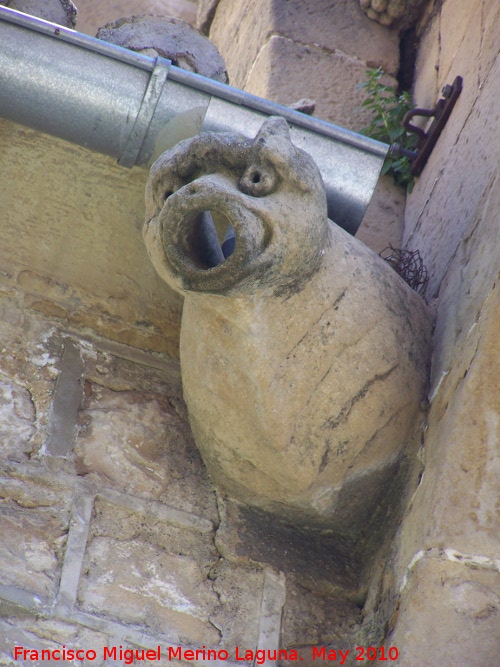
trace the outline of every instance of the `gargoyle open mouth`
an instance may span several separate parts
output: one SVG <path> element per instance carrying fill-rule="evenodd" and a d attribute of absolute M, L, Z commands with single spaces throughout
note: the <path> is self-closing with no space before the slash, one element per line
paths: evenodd
<path fill-rule="evenodd" d="M 226 216 L 220 212 L 208 210 L 200 213 L 184 221 L 183 225 L 184 233 L 182 237 L 182 250 L 199 269 L 208 270 L 220 265 L 234 252 L 236 239 L 234 227 Z M 214 223 L 214 218 L 219 222 L 218 226 Z"/>
<path fill-rule="evenodd" d="M 206 175 L 186 185 L 170 195 L 159 215 L 159 221 L 165 255 L 173 273 L 182 283 L 184 288 L 199 291 L 222 292 L 245 280 L 255 269 L 259 259 L 269 242 L 270 234 L 266 224 L 257 211 L 248 206 L 245 196 L 235 190 L 234 185 L 216 175 Z"/>

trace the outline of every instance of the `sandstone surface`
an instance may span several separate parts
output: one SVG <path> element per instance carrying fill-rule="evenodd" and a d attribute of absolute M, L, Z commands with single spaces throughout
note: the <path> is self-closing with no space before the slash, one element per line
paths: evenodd
<path fill-rule="evenodd" d="M 77 30 L 95 37 L 98 28 L 106 24 L 117 20 L 125 16 L 144 15 L 159 15 L 178 18 L 195 26 L 197 10 L 197 0 L 102 0 L 97 3 L 93 0 L 79 0 L 78 9 Z"/>
<path fill-rule="evenodd" d="M 141 169 L 122 169 L 112 159 L 3 120 L 0 124 L 0 137 L 4 148 L 0 179 L 5 230 L 0 247 L 0 261 L 9 268 L 2 274 L 2 289 L 6 295 L 18 294 L 25 307 L 70 328 L 96 331 L 107 338 L 143 350 L 167 351 L 173 357 L 178 356 L 178 334 L 180 323 L 181 299 L 158 278 L 142 248 L 140 229 L 147 172 Z M 31 183 L 31 195 L 18 192 L 19 183 L 26 179 Z"/>
<path fill-rule="evenodd" d="M 343 55 L 362 65 L 366 63 L 380 65 L 387 73 L 396 74 L 399 58 L 397 35 L 390 33 L 387 28 L 369 20 L 352 0 L 339 0 L 332 2 L 317 0 L 308 3 L 306 9 L 300 0 L 245 0 L 238 3 L 222 0 L 218 3 L 210 29 L 209 36 L 219 49 L 228 64 L 228 72 L 231 84 L 247 90 L 247 80 L 267 43 L 274 36 L 292 40 L 302 52 L 294 61 L 297 76 L 303 66 L 315 84 L 328 78 L 322 70 L 310 67 L 307 61 L 308 48 L 316 48 L 331 56 Z M 199 18 L 202 26 L 207 24 L 206 15 L 210 13 L 210 8 L 204 9 L 202 4 Z M 345 88 L 353 86 L 353 77 L 347 73 L 342 78 Z M 305 88 L 299 96 L 312 96 Z"/>

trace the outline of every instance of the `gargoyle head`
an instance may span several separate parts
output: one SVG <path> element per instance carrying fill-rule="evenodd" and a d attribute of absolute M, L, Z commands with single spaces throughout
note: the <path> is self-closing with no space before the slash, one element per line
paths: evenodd
<path fill-rule="evenodd" d="M 159 158 L 152 167 L 146 191 L 146 217 L 144 237 L 152 261 L 160 276 L 176 290 L 223 294 L 248 293 L 263 290 L 279 293 L 294 291 L 319 268 L 324 248 L 328 241 L 328 225 L 325 194 L 321 175 L 312 158 L 291 143 L 287 122 L 281 117 L 272 117 L 265 121 L 255 139 L 251 140 L 239 135 L 206 133 L 182 142 Z"/>

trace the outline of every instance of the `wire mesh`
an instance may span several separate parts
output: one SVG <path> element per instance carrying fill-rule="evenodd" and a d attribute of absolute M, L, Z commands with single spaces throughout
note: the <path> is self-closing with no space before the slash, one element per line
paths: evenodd
<path fill-rule="evenodd" d="M 391 244 L 379 253 L 380 257 L 386 261 L 403 279 L 409 286 L 421 296 L 425 298 L 425 294 L 428 284 L 428 273 L 421 256 L 419 250 L 411 251 L 399 248 L 394 248 Z"/>

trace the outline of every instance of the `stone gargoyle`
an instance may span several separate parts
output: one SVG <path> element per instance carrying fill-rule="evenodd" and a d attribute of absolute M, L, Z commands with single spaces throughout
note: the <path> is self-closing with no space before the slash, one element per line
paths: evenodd
<path fill-rule="evenodd" d="M 422 13 L 427 1 L 428 0 L 359 0 L 359 4 L 368 17 L 386 26 L 393 27 L 397 27 L 399 31 L 406 30 L 415 24 Z"/>
<path fill-rule="evenodd" d="M 183 388 L 193 434 L 213 481 L 230 498 L 303 526 L 327 528 L 340 534 L 355 534 L 370 518 L 397 471 L 421 405 L 427 376 L 430 317 L 427 306 L 381 258 L 327 219 L 326 200 L 321 176 L 312 158 L 292 144 L 284 118 L 266 119 L 254 140 L 231 134 L 206 133 L 182 142 L 161 156 L 153 165 L 146 191 L 145 243 L 156 270 L 169 285 L 184 296 L 180 348 Z"/>

